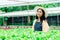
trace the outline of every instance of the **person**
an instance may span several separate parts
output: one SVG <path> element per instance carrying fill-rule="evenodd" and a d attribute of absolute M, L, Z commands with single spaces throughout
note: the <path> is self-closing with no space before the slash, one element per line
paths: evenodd
<path fill-rule="evenodd" d="M 44 14 L 46 14 L 43 8 L 39 8 L 35 11 L 38 12 L 36 14 L 36 18 L 33 22 L 32 30 L 33 29 L 35 31 L 41 31 L 48 32 L 49 30 L 49 26 L 47 22 L 47 20 L 45 16 L 47 16 Z"/>

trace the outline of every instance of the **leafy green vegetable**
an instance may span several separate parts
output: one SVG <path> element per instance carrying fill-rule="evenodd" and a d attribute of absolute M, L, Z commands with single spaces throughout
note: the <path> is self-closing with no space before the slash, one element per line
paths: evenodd
<path fill-rule="evenodd" d="M 60 40 L 60 30 L 51 30 L 48 32 L 36 31 L 34 31 L 30 28 L 26 28 L 28 29 L 24 28 L 26 29 L 17 28 L 19 29 L 12 29 L 6 30 L 0 29 L 0 40 Z"/>

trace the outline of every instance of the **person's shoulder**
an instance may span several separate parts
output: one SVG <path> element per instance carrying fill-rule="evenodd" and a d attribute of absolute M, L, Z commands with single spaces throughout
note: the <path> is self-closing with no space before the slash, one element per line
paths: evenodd
<path fill-rule="evenodd" d="M 37 20 L 36 18 L 33 22 L 35 24 Z"/>
<path fill-rule="evenodd" d="M 37 19 L 34 19 L 35 22 Z"/>
<path fill-rule="evenodd" d="M 38 19 L 34 19 L 34 22 L 38 21 L 36 20 Z"/>
<path fill-rule="evenodd" d="M 33 22 L 33 26 L 34 26 L 36 22 L 36 18 Z"/>
<path fill-rule="evenodd" d="M 48 20 L 43 20 L 44 23 L 48 22 L 46 21 Z"/>

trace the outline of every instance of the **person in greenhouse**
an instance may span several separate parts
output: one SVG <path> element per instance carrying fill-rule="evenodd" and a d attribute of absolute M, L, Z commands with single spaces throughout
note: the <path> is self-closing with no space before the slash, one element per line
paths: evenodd
<path fill-rule="evenodd" d="M 47 22 L 47 15 L 44 9 L 45 8 L 39 7 L 38 7 L 35 12 L 36 12 L 36 18 L 33 22 L 32 30 L 33 29 L 35 31 L 39 31 L 48 32 L 49 30 L 49 26 Z"/>

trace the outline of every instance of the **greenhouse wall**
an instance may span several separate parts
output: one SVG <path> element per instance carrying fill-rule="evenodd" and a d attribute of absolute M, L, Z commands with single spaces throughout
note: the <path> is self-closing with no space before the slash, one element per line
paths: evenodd
<path fill-rule="evenodd" d="M 22 26 L 25 25 L 25 26 L 32 26 L 34 18 L 35 19 L 35 16 L 2 17 L 4 16 L 0 17 L 0 24 L 2 27 L 3 25 L 8 26 L 8 25 L 19 25 L 19 26 Z M 32 4 L 32 5 L 22 5 L 22 6 L 8 6 L 8 7 L 2 7 L 0 8 L 0 11 L 5 12 L 5 13 L 8 13 L 8 12 L 14 12 L 17 11 L 18 12 L 18 11 L 25 11 L 25 10 L 28 11 L 28 10 L 33 10 L 36 6 L 44 7 L 44 8 L 54 8 L 54 7 L 60 7 L 60 2 L 57 3 L 48 3 L 48 4 Z M 49 16 L 47 17 L 47 20 L 49 24 L 51 26 L 51 25 L 54 25 L 57 26 L 57 25 L 60 25 L 60 13 L 59 14 L 57 13 L 56 14 L 53 14 L 53 13 L 49 14 Z M 58 14 L 58 15 L 57 14 Z"/>

